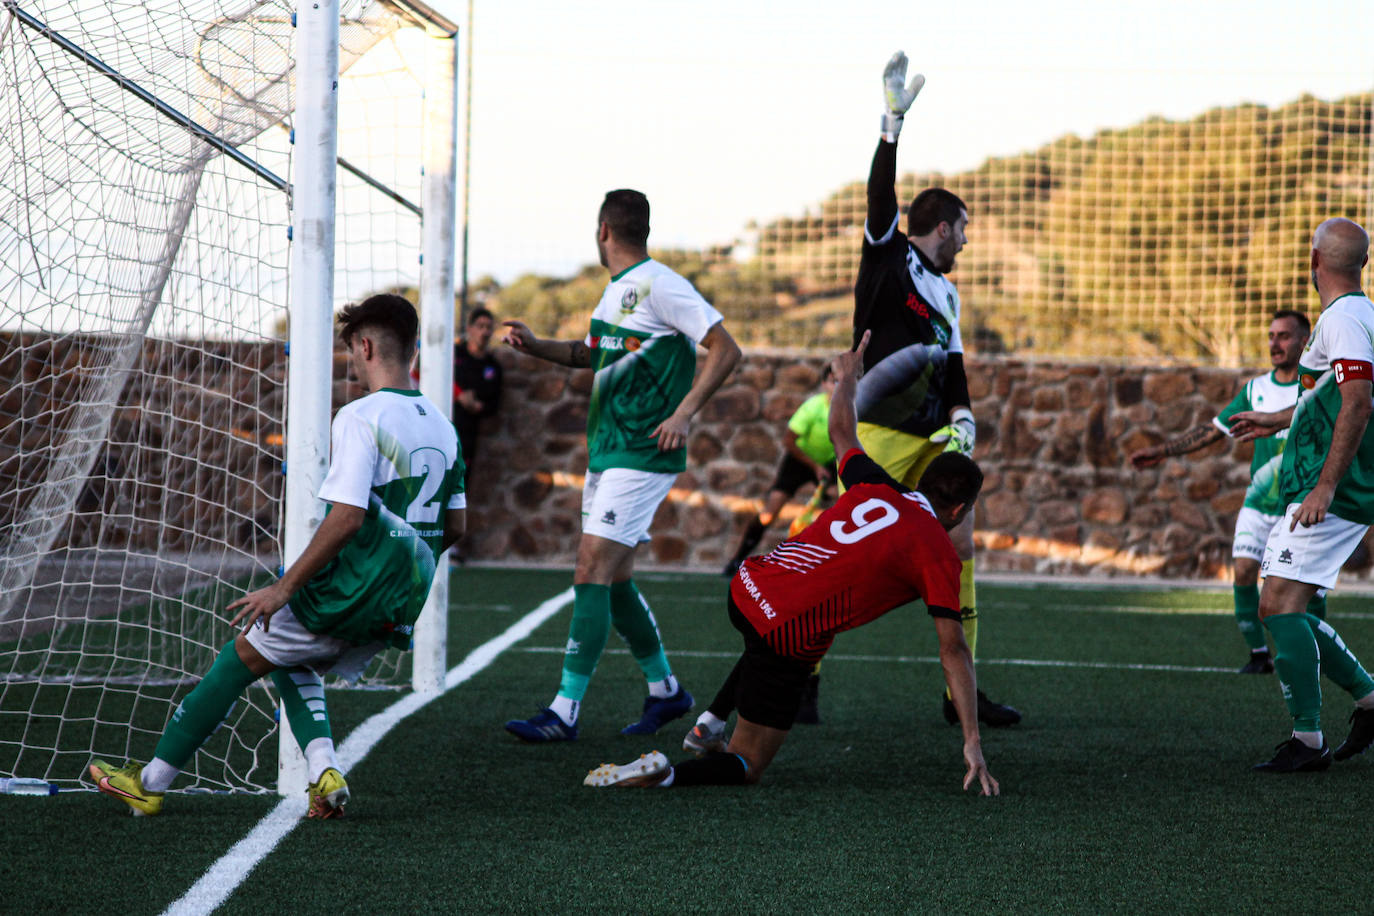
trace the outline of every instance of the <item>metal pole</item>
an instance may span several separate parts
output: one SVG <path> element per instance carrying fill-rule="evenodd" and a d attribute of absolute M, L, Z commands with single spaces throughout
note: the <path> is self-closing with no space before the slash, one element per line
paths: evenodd
<path fill-rule="evenodd" d="M 420 307 L 421 325 L 420 388 L 447 419 L 451 416 L 453 374 L 455 272 L 457 83 L 456 36 L 430 34 L 426 40 L 423 208 Z M 415 628 L 412 685 L 417 692 L 442 692 L 447 668 L 447 646 L 449 579 L 447 554 L 440 556 L 431 590 Z"/>
<path fill-rule="evenodd" d="M 466 59 L 464 63 L 465 81 L 462 198 L 462 217 L 459 296 L 460 296 L 459 327 L 465 330 L 468 322 L 469 312 L 469 275 L 468 271 L 470 182 L 473 63 L 473 29 L 475 0 L 469 0 L 467 7 Z"/>
<path fill-rule="evenodd" d="M 324 517 L 324 504 L 316 497 L 328 470 L 333 356 L 333 315 L 339 48 L 339 0 L 312 0 L 298 4 L 295 41 L 296 63 L 295 135 L 293 155 L 294 184 L 290 270 L 290 317 L 288 375 L 284 564 L 288 566 L 299 558 Z M 278 792 L 283 796 L 297 795 L 306 788 L 306 765 L 283 711 L 280 717 Z"/>

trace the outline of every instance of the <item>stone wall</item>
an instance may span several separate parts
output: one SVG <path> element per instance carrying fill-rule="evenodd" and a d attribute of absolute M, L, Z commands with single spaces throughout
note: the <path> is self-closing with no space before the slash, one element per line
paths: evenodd
<path fill-rule="evenodd" d="M 1223 442 L 1141 473 L 1127 466 L 1129 452 L 1209 421 L 1255 370 L 1060 365 L 978 357 L 970 362 L 971 392 L 979 425 L 977 457 L 986 475 L 976 534 L 982 570 L 1106 577 L 1226 578 L 1233 525 L 1248 478 L 1249 446 Z M 274 418 L 283 396 L 284 358 L 280 346 L 151 342 L 112 422 L 111 440 L 96 462 L 100 476 L 87 482 L 59 546 L 194 550 L 211 540 L 250 554 L 275 551 L 280 521 L 282 433 Z M 578 538 L 590 372 L 571 372 L 501 348 L 507 384 L 501 412 L 485 424 L 469 482 L 470 532 L 463 551 L 476 561 L 572 565 Z M 751 351 L 697 419 L 689 441 L 689 464 L 657 514 L 642 564 L 719 570 L 773 478 L 788 417 L 817 387 L 824 360 L 813 354 Z M 50 411 L 72 410 L 86 375 L 73 343 L 0 338 L 0 493 L 0 522 L 11 522 L 27 490 L 47 472 L 42 446 L 57 430 Z M 335 406 L 361 393 L 346 380 L 346 356 L 333 360 Z M 1348 567 L 1347 578 L 1370 579 L 1369 551 L 1361 548 Z M 785 532 L 787 513 L 761 548 L 770 546 Z"/>
<path fill-rule="evenodd" d="M 1255 370 L 1045 364 L 1012 359 L 976 358 L 970 362 L 971 392 L 980 430 L 976 456 L 986 474 L 977 532 L 981 569 L 1106 577 L 1226 578 L 1233 526 L 1247 483 L 1251 445 L 1223 442 L 1141 473 L 1127 463 L 1129 453 L 1209 421 Z M 576 548 L 585 446 L 583 435 L 590 373 L 571 372 L 507 351 L 499 354 L 507 373 L 502 413 L 485 425 L 469 485 L 471 536 L 465 548 L 473 559 L 572 564 Z M 693 425 L 687 469 L 655 518 L 646 562 L 710 570 L 722 566 L 772 479 L 789 415 L 817 386 L 824 360 L 813 355 L 751 351 Z M 1348 569 L 1347 578 L 1369 578 L 1368 550 L 1360 550 Z M 771 546 L 786 529 L 782 521 L 762 546 Z"/>

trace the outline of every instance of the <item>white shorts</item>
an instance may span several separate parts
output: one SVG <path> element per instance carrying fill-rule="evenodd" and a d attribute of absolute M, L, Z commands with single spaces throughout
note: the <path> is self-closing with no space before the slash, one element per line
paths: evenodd
<path fill-rule="evenodd" d="M 1258 562 L 1262 560 L 1265 546 L 1273 529 L 1280 519 L 1280 516 L 1263 513 L 1248 507 L 1242 507 L 1237 516 L 1233 541 L 1232 557 L 1253 559 Z"/>
<path fill-rule="evenodd" d="M 582 506 L 582 531 L 631 547 L 650 540 L 648 530 L 659 505 L 666 496 L 677 478 L 677 474 L 615 468 L 600 472 L 589 472 L 585 478 Z"/>
<path fill-rule="evenodd" d="M 311 633 L 301 624 L 287 604 L 270 617 L 270 628 L 264 629 L 262 619 L 258 619 L 245 637 L 258 653 L 278 668 L 307 667 L 322 675 L 333 675 L 351 683 L 356 682 L 374 656 L 386 646 L 380 642 L 359 645 L 333 636 Z"/>
<path fill-rule="evenodd" d="M 1290 504 L 1282 520 L 1275 526 L 1266 546 L 1260 574 L 1316 585 L 1329 589 L 1334 587 L 1342 566 L 1368 531 L 1368 525 L 1348 521 L 1328 513 L 1322 522 L 1310 527 L 1299 525 L 1291 532 L 1289 527 L 1299 504 Z"/>

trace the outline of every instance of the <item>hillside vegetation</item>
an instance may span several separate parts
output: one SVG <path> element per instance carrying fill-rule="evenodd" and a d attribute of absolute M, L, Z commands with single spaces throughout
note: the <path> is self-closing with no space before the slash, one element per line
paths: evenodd
<path fill-rule="evenodd" d="M 898 197 L 905 204 L 922 187 L 942 184 L 961 196 L 970 208 L 969 242 L 954 273 L 964 304 L 965 339 L 975 351 L 1075 358 L 1153 359 L 1240 365 L 1258 361 L 1270 312 L 1282 307 L 1315 308 L 1306 273 L 1311 229 L 1327 215 L 1345 215 L 1365 222 L 1371 210 L 1370 93 L 1329 102 L 1306 96 L 1276 109 L 1252 104 L 1214 109 L 1188 120 L 1150 119 L 1124 129 L 1103 130 L 1086 139 L 1070 135 L 1020 155 L 987 159 L 979 168 L 958 174 L 908 173 L 899 178 Z M 851 291 L 859 254 L 865 197 L 862 177 L 829 194 L 814 211 L 752 228 L 748 240 L 703 251 L 655 251 L 655 255 L 682 272 L 724 313 L 733 332 L 746 344 L 833 348 L 849 340 Z M 606 280 L 604 269 L 592 264 L 568 279 L 527 275 L 504 287 L 484 279 L 473 293 L 503 316 L 523 317 L 542 333 L 579 336 Z"/>

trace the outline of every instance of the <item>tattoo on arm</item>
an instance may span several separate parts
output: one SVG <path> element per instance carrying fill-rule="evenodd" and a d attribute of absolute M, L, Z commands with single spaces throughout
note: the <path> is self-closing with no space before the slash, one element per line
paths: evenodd
<path fill-rule="evenodd" d="M 1211 426 L 1201 425 L 1180 436 L 1165 443 L 1163 455 L 1171 457 L 1183 455 L 1199 449 L 1216 441 L 1223 436 L 1221 432 Z"/>
<path fill-rule="evenodd" d="M 569 365 L 575 368 L 585 368 L 591 366 L 591 352 L 584 342 L 578 341 L 571 341 L 569 345 Z"/>

